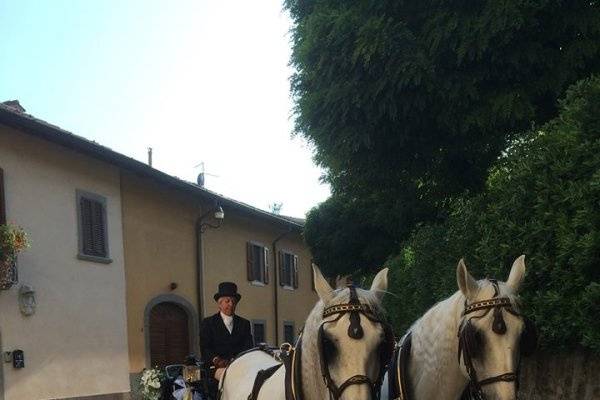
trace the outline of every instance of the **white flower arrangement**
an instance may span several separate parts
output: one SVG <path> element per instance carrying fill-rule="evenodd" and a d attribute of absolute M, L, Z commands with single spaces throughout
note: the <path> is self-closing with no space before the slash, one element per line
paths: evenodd
<path fill-rule="evenodd" d="M 160 400 L 161 396 L 162 389 L 162 382 L 164 378 L 163 373 L 157 368 L 152 368 L 150 369 L 145 369 L 142 374 L 140 381 L 140 385 L 142 390 L 142 395 L 144 400 Z"/>

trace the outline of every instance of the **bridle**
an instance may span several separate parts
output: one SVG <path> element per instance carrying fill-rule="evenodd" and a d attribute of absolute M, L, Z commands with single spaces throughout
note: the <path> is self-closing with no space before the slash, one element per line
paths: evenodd
<path fill-rule="evenodd" d="M 526 338 L 527 334 L 535 336 L 535 328 L 532 323 L 525 318 L 513 308 L 510 298 L 506 297 L 498 297 L 499 293 L 499 287 L 497 281 L 490 279 L 489 281 L 493 284 L 495 293 L 493 297 L 487 300 L 480 301 L 469 304 L 465 301 L 465 308 L 462 314 L 463 318 L 459 326 L 458 335 L 459 340 L 458 355 L 458 362 L 462 358 L 466 369 L 470 379 L 468 391 L 470 399 L 481 400 L 485 400 L 485 395 L 482 388 L 484 386 L 500 382 L 516 382 L 517 388 L 519 383 L 519 368 L 514 372 L 508 372 L 495 376 L 479 380 L 472 359 L 477 356 L 481 349 L 480 336 L 471 321 L 485 317 L 492 309 L 494 318 L 492 329 L 496 334 L 502 335 L 506 333 L 506 325 L 502 316 L 502 308 L 516 316 L 523 318 L 525 323 L 525 329 L 521 337 L 521 351 L 525 354 L 524 341 L 536 341 L 537 339 Z M 481 315 L 467 317 L 469 314 L 482 310 L 486 311 Z"/>
<path fill-rule="evenodd" d="M 395 344 L 394 337 L 391 327 L 387 322 L 375 314 L 368 304 L 360 303 L 355 286 L 349 284 L 350 296 L 349 303 L 333 305 L 325 308 L 322 315 L 323 319 L 335 315 L 337 316 L 333 319 L 329 320 L 324 320 L 319 327 L 317 340 L 321 372 L 325 384 L 330 395 L 330 399 L 336 400 L 340 398 L 345 389 L 353 385 L 360 385 L 365 384 L 369 385 L 373 398 L 379 398 L 380 391 L 382 380 L 392 355 Z M 360 314 L 372 321 L 381 324 L 384 330 L 385 337 L 384 342 L 380 345 L 379 356 L 379 370 L 377 379 L 373 382 L 367 375 L 355 375 L 347 379 L 338 386 L 331 377 L 327 360 L 324 353 L 324 342 L 325 338 L 324 329 L 325 325 L 337 321 L 349 312 L 350 324 L 348 331 L 348 335 L 351 339 L 358 340 L 362 339 L 364 335 L 363 329 L 360 323 Z"/>

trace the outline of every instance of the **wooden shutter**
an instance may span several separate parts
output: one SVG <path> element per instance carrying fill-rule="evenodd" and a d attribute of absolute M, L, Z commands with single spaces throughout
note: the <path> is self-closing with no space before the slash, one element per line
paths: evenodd
<path fill-rule="evenodd" d="M 3 171 L 4 170 L 0 169 L 0 225 L 6 224 L 6 212 L 5 203 L 4 186 L 4 182 Z"/>
<path fill-rule="evenodd" d="M 247 242 L 247 277 L 248 281 L 254 281 L 255 279 L 253 272 L 253 266 L 254 262 L 253 257 L 253 245 L 249 242 Z"/>
<path fill-rule="evenodd" d="M 92 213 L 93 221 L 93 246 L 95 255 L 102 257 L 107 257 L 106 248 L 107 248 L 106 243 L 105 220 L 104 205 L 101 203 L 93 200 L 92 205 L 93 215 Z"/>
<path fill-rule="evenodd" d="M 283 281 L 284 275 L 284 256 L 283 252 L 279 251 L 278 254 L 278 268 L 279 280 L 279 284 L 280 286 L 284 286 L 284 279 Z"/>
<path fill-rule="evenodd" d="M 292 276 L 293 282 L 293 286 L 296 290 L 298 287 L 298 280 L 299 276 L 298 271 L 298 256 L 294 255 L 293 258 L 293 267 L 292 271 L 293 275 Z"/>
<path fill-rule="evenodd" d="M 266 246 L 263 253 L 264 255 L 263 274 L 264 278 L 263 282 L 266 284 L 270 283 L 269 282 L 269 278 L 270 260 L 270 251 Z"/>
<path fill-rule="evenodd" d="M 80 200 L 81 226 L 82 253 L 86 255 L 101 257 L 108 257 L 107 245 L 104 203 L 81 196 Z"/>

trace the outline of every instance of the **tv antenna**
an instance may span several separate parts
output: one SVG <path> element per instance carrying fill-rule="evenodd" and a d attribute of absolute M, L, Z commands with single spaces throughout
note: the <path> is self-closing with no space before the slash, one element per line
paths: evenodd
<path fill-rule="evenodd" d="M 204 187 L 205 183 L 205 176 L 210 176 L 218 178 L 219 176 L 214 174 L 206 173 L 205 170 L 205 164 L 204 162 L 200 162 L 200 163 L 194 166 L 194 168 L 196 168 L 200 167 L 200 171 L 197 177 L 197 184 L 202 187 Z"/>

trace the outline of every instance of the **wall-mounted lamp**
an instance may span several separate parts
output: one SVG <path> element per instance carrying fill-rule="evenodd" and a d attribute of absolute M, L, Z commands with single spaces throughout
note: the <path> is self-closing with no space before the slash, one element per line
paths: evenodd
<path fill-rule="evenodd" d="M 208 212 L 201 216 L 199 220 L 201 221 L 210 214 L 213 213 L 213 217 L 216 222 L 217 223 L 213 224 L 208 222 L 200 222 L 200 232 L 203 233 L 205 232 L 207 228 L 219 228 L 224 220 L 225 215 L 222 206 L 217 206 L 216 208 Z"/>
<path fill-rule="evenodd" d="M 36 309 L 36 305 L 35 290 L 31 286 L 23 284 L 19 289 L 18 293 L 18 297 L 19 307 L 22 314 L 26 316 L 30 316 L 34 314 Z"/>

